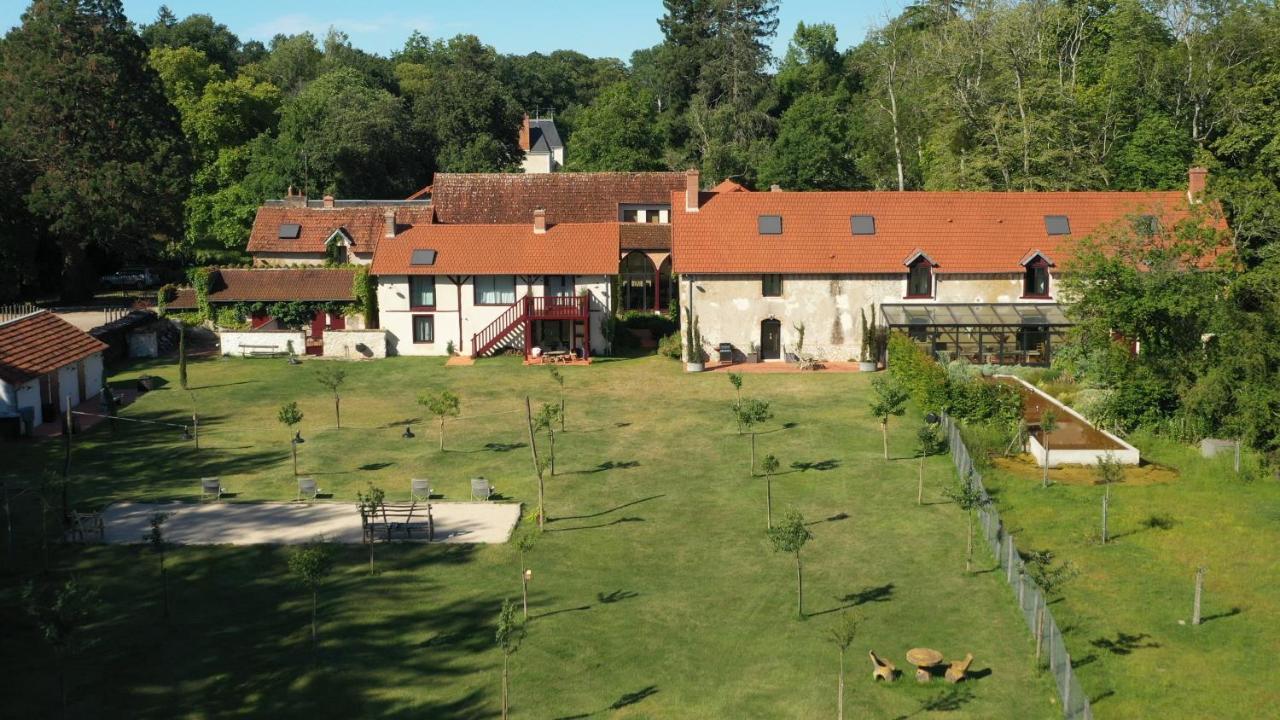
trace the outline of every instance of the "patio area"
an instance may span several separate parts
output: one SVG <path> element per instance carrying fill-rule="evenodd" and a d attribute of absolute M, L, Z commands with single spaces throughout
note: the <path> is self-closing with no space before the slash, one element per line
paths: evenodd
<path fill-rule="evenodd" d="M 302 544 L 322 536 L 329 542 L 357 544 L 362 542 L 361 520 L 356 504 L 331 502 L 305 503 L 126 503 L 111 504 L 103 513 L 105 543 L 113 544 L 134 544 L 143 542 L 143 535 L 149 531 L 149 519 L 156 512 L 170 513 L 164 531 L 167 542 L 179 545 L 209 545 Z M 435 526 L 435 543 L 498 544 L 508 540 L 520 516 L 520 505 L 516 503 L 436 502 L 431 505 Z"/>

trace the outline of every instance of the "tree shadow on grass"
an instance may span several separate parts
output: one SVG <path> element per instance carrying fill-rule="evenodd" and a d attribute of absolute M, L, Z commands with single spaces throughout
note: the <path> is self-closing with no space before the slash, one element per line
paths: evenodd
<path fill-rule="evenodd" d="M 217 384 L 197 386 L 190 386 L 187 391 L 206 390 L 255 383 L 259 382 L 259 380 L 250 380 L 246 380 Z"/>
<path fill-rule="evenodd" d="M 547 529 L 546 532 L 560 532 L 581 530 L 588 529 L 597 529 L 629 523 L 640 522 L 645 522 L 645 519 L 640 517 L 624 517 L 610 522 L 591 525 L 563 528 L 555 528 Z"/>
<path fill-rule="evenodd" d="M 657 685 L 650 685 L 637 691 L 625 693 L 607 707 L 602 709 L 574 715 L 560 716 L 555 720 L 585 720 L 597 715 L 607 714 L 611 711 L 615 711 L 639 703 L 658 692 Z"/>
<path fill-rule="evenodd" d="M 807 472 L 811 470 L 818 471 L 827 471 L 841 467 L 841 461 L 836 459 L 826 459 L 821 461 L 811 462 L 801 462 L 797 461 L 790 464 L 790 468 L 794 471 L 802 472 Z"/>
<path fill-rule="evenodd" d="M 384 469 L 393 465 L 395 463 L 387 462 L 379 462 L 375 463 L 369 463 L 359 466 L 357 469 L 361 471 L 375 471 Z"/>
<path fill-rule="evenodd" d="M 528 447 L 528 444 L 523 442 L 507 443 L 499 443 L 491 442 L 484 445 L 482 449 L 492 452 L 508 452 L 523 448 Z"/>
<path fill-rule="evenodd" d="M 1146 633 L 1136 634 L 1130 634 L 1118 631 L 1114 639 L 1105 637 L 1095 639 L 1090 642 L 1092 646 L 1109 652 L 1115 655 L 1130 655 L 1134 650 L 1162 647 L 1159 643 L 1149 641 L 1145 642 L 1150 636 Z"/>
<path fill-rule="evenodd" d="M 643 498 L 619 505 L 612 508 L 594 513 L 572 516 L 557 517 L 548 519 L 548 523 L 552 523 L 566 520 L 583 519 L 588 519 L 602 516 L 616 511 L 628 507 L 664 497 L 666 493 Z"/>
<path fill-rule="evenodd" d="M 586 429 L 570 429 L 565 432 L 574 433 L 591 433 L 602 432 L 607 430 L 623 428 L 631 426 L 632 422 L 616 422 L 605 426 Z"/>
<path fill-rule="evenodd" d="M 582 605 L 584 606 L 573 607 L 550 611 L 540 614 L 534 615 L 530 615 L 530 620 L 545 618 L 560 614 L 572 612 L 587 611 L 592 609 L 593 605 Z"/>
<path fill-rule="evenodd" d="M 1211 615 L 1203 616 L 1201 619 L 1201 624 L 1214 620 L 1230 617 L 1241 614 L 1243 612 L 1243 608 L 1238 606 L 1234 606 L 1229 610 Z"/>
<path fill-rule="evenodd" d="M 601 592 L 597 593 L 597 600 L 602 604 L 611 604 L 633 598 L 638 597 L 639 593 L 633 591 L 615 590 L 608 593 Z"/>
<path fill-rule="evenodd" d="M 941 712 L 951 712 L 960 710 L 973 699 L 973 691 L 971 686 L 961 683 L 949 687 L 936 694 L 930 696 L 921 700 L 918 709 L 907 715 L 898 716 L 895 720 L 906 720 L 922 713 Z"/>
<path fill-rule="evenodd" d="M 566 475 L 585 474 L 595 474 L 616 469 L 628 469 L 640 466 L 639 461 L 632 460 L 630 461 L 607 461 L 600 463 L 596 466 L 585 470 L 579 470 L 566 473 L 561 473 Z"/>
<path fill-rule="evenodd" d="M 878 586 L 872 586 L 844 596 L 835 598 L 840 605 L 832 608 L 814 613 L 808 613 L 807 617 L 814 617 L 837 612 L 873 602 L 886 602 L 892 600 L 896 585 L 893 582 Z"/>
<path fill-rule="evenodd" d="M 389 429 L 409 425 L 422 424 L 422 417 L 413 417 L 395 421 L 379 426 L 380 429 Z"/>
<path fill-rule="evenodd" d="M 816 525 L 824 523 L 835 522 L 848 519 L 850 517 L 847 513 L 841 512 L 825 518 L 811 521 L 804 523 L 807 525 Z"/>

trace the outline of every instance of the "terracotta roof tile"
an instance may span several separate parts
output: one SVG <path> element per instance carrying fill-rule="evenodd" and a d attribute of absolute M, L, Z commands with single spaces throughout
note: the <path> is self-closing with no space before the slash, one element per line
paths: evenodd
<path fill-rule="evenodd" d="M 436 174 L 432 187 L 432 199 L 438 222 L 452 224 L 521 224 L 530 222 L 535 208 L 544 207 L 548 223 L 586 223 L 617 222 L 619 204 L 669 204 L 672 192 L 685 188 L 685 174 L 681 172 L 599 173 L 556 172 L 544 174 L 491 173 L 487 174 Z"/>
<path fill-rule="evenodd" d="M 356 270 L 348 268 L 278 268 L 220 269 L 211 280 L 209 298 L 211 302 L 341 301 L 354 301 L 353 284 Z"/>
<path fill-rule="evenodd" d="M 42 311 L 0 325 L 0 378 L 16 385 L 44 375 L 106 349 L 107 345 L 86 333 L 49 311 Z"/>
<path fill-rule="evenodd" d="M 384 212 L 389 206 L 370 206 L 324 208 L 265 205 L 258 208 L 247 247 L 248 253 L 267 252 L 324 253 L 326 249 L 325 244 L 337 229 L 343 229 L 354 243 L 352 251 L 361 254 L 373 253 L 385 233 Z M 399 232 L 413 225 L 430 222 L 431 207 L 427 205 L 395 207 Z M 300 226 L 298 237 L 290 239 L 279 237 L 281 225 L 295 224 Z"/>
<path fill-rule="evenodd" d="M 632 250 L 670 250 L 672 245 L 672 230 L 670 224 L 648 223 L 620 223 L 619 228 L 619 243 L 621 251 Z"/>
<path fill-rule="evenodd" d="M 165 309 L 179 311 L 193 310 L 198 309 L 197 299 L 194 288 L 187 287 L 177 288 L 173 299 L 165 303 Z"/>
<path fill-rule="evenodd" d="M 487 225 L 421 225 L 382 242 L 370 270 L 374 275 L 519 274 L 531 275 L 552 274 L 594 275 L 617 273 L 619 259 L 619 222 L 600 223 L 562 223 L 549 225 L 545 234 L 534 234 L 532 223 Z M 433 265 L 413 265 L 411 261 L 414 250 L 434 250 L 436 254 Z"/>
<path fill-rule="evenodd" d="M 763 192 L 703 193 L 698 213 L 685 212 L 682 195 L 673 195 L 674 271 L 678 273 L 905 273 L 904 259 L 921 249 L 938 263 L 938 273 L 1001 273 L 1021 270 L 1020 261 L 1035 249 L 1060 263 L 1070 255 L 1073 243 L 1105 226 L 1135 215 L 1156 214 L 1166 227 L 1188 216 L 1188 207 L 1184 191 L 1160 192 Z M 1050 237 L 1045 228 L 1045 215 L 1067 215 L 1072 234 Z M 849 219 L 855 215 L 875 216 L 875 235 L 852 235 Z M 760 235 L 756 221 L 760 215 L 781 215 L 781 235 Z"/>

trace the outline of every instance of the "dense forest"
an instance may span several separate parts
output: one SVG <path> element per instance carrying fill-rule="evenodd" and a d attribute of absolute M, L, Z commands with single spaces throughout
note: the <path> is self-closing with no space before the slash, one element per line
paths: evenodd
<path fill-rule="evenodd" d="M 1210 190 L 1231 219 L 1233 251 L 1218 275 L 1187 279 L 1205 248 L 1167 253 L 1162 267 L 1134 275 L 1150 255 L 1101 252 L 1083 256 L 1076 275 L 1085 294 L 1078 368 L 1131 395 L 1113 409 L 1116 428 L 1152 421 L 1178 422 L 1190 434 L 1224 427 L 1270 453 L 1280 451 L 1277 438 L 1280 288 L 1280 11 L 1272 1 L 1230 0 L 920 0 L 863 38 L 840 38 L 823 18 L 779 29 L 776 0 L 663 0 L 662 42 L 623 61 L 572 52 L 505 55 L 471 35 L 432 39 L 417 33 L 388 58 L 355 49 L 339 27 L 320 38 L 307 34 L 244 42 L 207 14 L 178 18 L 163 7 L 154 20 L 137 26 L 125 17 L 119 0 L 36 0 L 0 44 L 0 265 L 6 272 L 0 300 L 58 293 L 69 299 L 92 291 L 92 273 L 139 260 L 188 265 L 238 257 L 257 205 L 293 185 L 315 195 L 400 198 L 429 183 L 435 171 L 499 171 L 517 168 L 516 128 L 522 113 L 553 115 L 567 142 L 570 171 L 701 168 L 705 178 L 796 189 L 1158 189 L 1183 187 L 1190 164 L 1210 168 Z M 1114 331 L 1163 350 L 1137 359 L 1105 359 Z M 770 43 L 781 30 L 793 33 L 784 56 L 773 57 Z M 1203 336 L 1218 337 L 1216 362 L 1206 363 Z"/>

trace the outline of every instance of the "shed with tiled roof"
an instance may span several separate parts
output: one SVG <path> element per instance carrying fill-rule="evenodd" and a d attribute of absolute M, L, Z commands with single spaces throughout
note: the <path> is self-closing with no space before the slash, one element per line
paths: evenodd
<path fill-rule="evenodd" d="M 73 407 L 84 400 L 99 395 L 103 381 L 103 352 L 108 348 L 105 344 L 50 311 L 39 311 L 0 323 L 0 415 L 21 416 L 29 428 L 53 418 L 58 409 L 68 402 Z"/>

